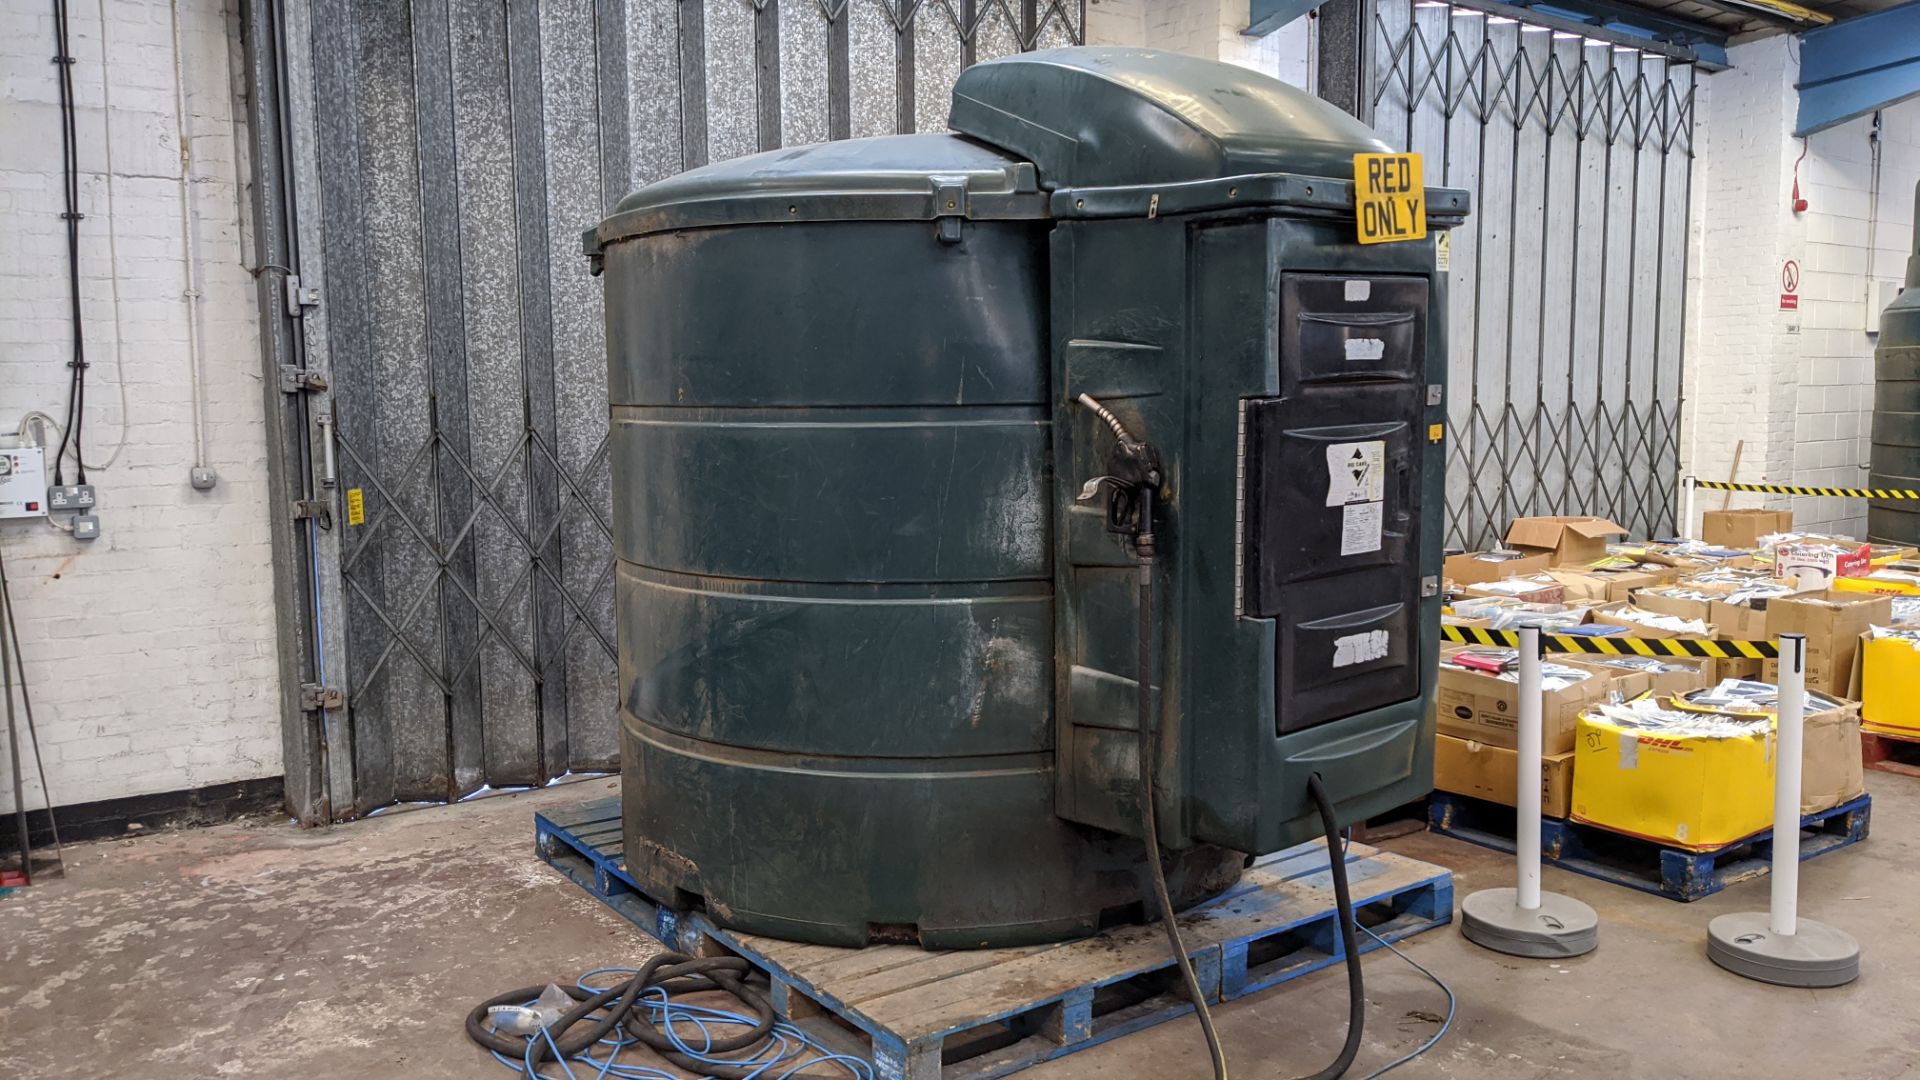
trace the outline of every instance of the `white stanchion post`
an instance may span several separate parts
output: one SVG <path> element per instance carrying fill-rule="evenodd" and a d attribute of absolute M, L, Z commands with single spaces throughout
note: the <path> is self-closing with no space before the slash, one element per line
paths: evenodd
<path fill-rule="evenodd" d="M 1582 955 L 1596 948 L 1598 921 L 1593 909 L 1577 899 L 1541 890 L 1541 796 L 1543 744 L 1541 630 L 1529 626 L 1518 631 L 1516 786 L 1516 887 L 1484 889 L 1467 896 L 1461 903 L 1462 935 L 1477 944 L 1508 955 L 1537 958 L 1562 958 Z"/>
<path fill-rule="evenodd" d="M 1800 863 L 1799 854 L 1805 696 L 1804 637 L 1794 635 L 1782 642 L 1779 666 L 1776 732 L 1776 780 L 1774 796 L 1770 913 L 1770 925 L 1775 935 L 1790 936 L 1796 934 L 1797 898 Z"/>
<path fill-rule="evenodd" d="M 1695 478 L 1689 475 L 1683 478 L 1683 515 L 1679 531 L 1682 539 L 1693 539 L 1694 530 L 1695 497 L 1696 493 Z"/>
<path fill-rule="evenodd" d="M 1803 635 L 1786 634 L 1778 642 L 1779 671 L 1775 731 L 1775 785 L 1770 912 L 1741 912 L 1719 916 L 1709 923 L 1707 949 L 1710 960 L 1722 968 L 1754 980 L 1791 987 L 1832 987 L 1851 982 L 1859 976 L 1860 949 L 1856 941 L 1844 931 L 1798 916 L 1800 805 L 1805 702 L 1806 641 Z"/>
<path fill-rule="evenodd" d="M 1517 873 L 1516 906 L 1525 911 L 1537 911 L 1541 904 L 1541 769 L 1543 736 L 1540 631 L 1536 626 L 1519 629 L 1518 701 L 1516 775 L 1516 855 Z"/>

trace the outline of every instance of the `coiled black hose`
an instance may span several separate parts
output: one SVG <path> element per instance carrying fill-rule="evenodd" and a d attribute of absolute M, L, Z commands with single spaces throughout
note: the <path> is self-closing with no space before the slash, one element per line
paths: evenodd
<path fill-rule="evenodd" d="M 561 1059 L 574 1056 L 618 1029 L 656 1051 L 670 1063 L 700 1075 L 727 1080 L 747 1080 L 766 1071 L 764 1063 L 735 1068 L 681 1054 L 673 1040 L 635 1010 L 642 992 L 655 986 L 671 994 L 711 990 L 725 991 L 740 1001 L 756 1021 L 750 1029 L 732 1036 L 716 1037 L 702 1047 L 707 1053 L 726 1053 L 758 1046 L 772 1034 L 776 1019 L 772 1006 L 758 990 L 746 984 L 743 977 L 751 970 L 746 960 L 735 957 L 697 958 L 667 951 L 652 958 L 630 979 L 594 993 L 572 986 L 561 987 L 578 1003 L 546 1029 L 551 1041 L 504 1034 L 489 1030 L 489 1009 L 499 1005 L 521 1005 L 537 998 L 546 987 L 534 986 L 506 992 L 477 1005 L 466 1018 L 466 1032 L 476 1044 L 518 1060 L 529 1054 L 530 1069 L 537 1070 L 557 1046 Z"/>

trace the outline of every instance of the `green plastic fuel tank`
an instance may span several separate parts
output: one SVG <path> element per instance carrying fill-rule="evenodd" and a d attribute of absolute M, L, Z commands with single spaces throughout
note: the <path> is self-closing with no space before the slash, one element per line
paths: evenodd
<path fill-rule="evenodd" d="M 708 165 L 630 194 L 584 241 L 604 280 L 609 370 L 625 860 L 650 896 L 741 930 L 834 945 L 908 941 L 935 948 L 999 946 L 1068 938 L 1143 913 L 1147 862 L 1131 780 L 1133 672 L 1102 673 L 1104 657 L 1130 657 L 1135 614 L 1098 564 L 1128 562 L 1116 539 L 1081 532 L 1073 514 L 1093 431 L 1064 432 L 1079 318 L 1143 344 L 1120 364 L 1164 359 L 1149 381 L 1206 365 L 1156 341 L 1184 338 L 1183 236 L 1212 230 L 1254 273 L 1211 332 L 1254 343 L 1286 304 L 1319 304 L 1332 253 L 1308 258 L 1310 278 L 1272 291 L 1263 259 L 1332 242 L 1341 215 L 1352 254 L 1351 156 L 1386 149 L 1366 128 L 1309 95 L 1239 67 L 1144 50 L 1062 49 L 979 64 L 960 77 L 950 134 L 905 135 L 796 147 Z M 1390 505 L 1375 568 L 1316 592 L 1318 627 L 1347 617 L 1330 595 L 1393 593 L 1378 655 L 1329 683 L 1282 659 L 1292 623 L 1249 609 L 1236 639 L 1209 646 L 1189 609 L 1234 603 L 1235 501 L 1190 512 L 1177 486 L 1198 475 L 1235 477 L 1234 409 L 1284 383 L 1228 364 L 1190 385 L 1227 418 L 1206 449 L 1169 444 L 1166 716 L 1162 733 L 1169 880 L 1178 906 L 1218 893 L 1238 880 L 1246 854 L 1304 837 L 1309 813 L 1289 761 L 1318 746 L 1344 811 L 1361 815 L 1427 790 L 1432 732 L 1416 666 L 1431 657 L 1438 599 L 1419 599 L 1420 575 L 1437 573 L 1439 528 Z M 1419 466 L 1435 371 L 1444 372 L 1443 318 L 1427 319 L 1432 240 L 1352 257 L 1381 280 L 1372 304 L 1415 300 L 1422 315 L 1365 334 L 1403 368 L 1361 378 L 1395 418 L 1367 429 L 1398 447 L 1398 497 L 1439 505 L 1438 473 Z M 1096 256 L 1133 278 L 1076 309 L 1061 294 Z M 1190 708 L 1188 676 L 1244 674 L 1246 687 L 1211 687 L 1206 722 Z M 1219 522 L 1219 543 L 1184 542 L 1177 518 Z M 1312 713 L 1274 709 L 1275 688 L 1299 684 Z M 1108 385 L 1117 412 L 1149 425 L 1121 385 Z M 1192 769 L 1207 745 L 1241 760 Z M 1157 275 L 1160 308 L 1132 298 Z M 1063 739 L 1099 744 L 1064 761 Z M 1250 728 L 1229 740 L 1206 723 Z"/>
<path fill-rule="evenodd" d="M 1875 354 L 1875 402 L 1872 422 L 1869 488 L 1920 490 L 1920 185 L 1916 185 L 1916 222 L 1913 248 L 1907 266 L 1904 291 L 1880 314 L 1879 334 Z M 1920 502 L 1876 499 L 1868 504 L 1868 538 L 1878 542 L 1910 546 L 1920 544 Z"/>

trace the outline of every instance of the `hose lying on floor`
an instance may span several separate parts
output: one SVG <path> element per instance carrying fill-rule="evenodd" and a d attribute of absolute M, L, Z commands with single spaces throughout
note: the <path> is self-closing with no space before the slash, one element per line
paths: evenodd
<path fill-rule="evenodd" d="M 871 1080 L 873 1073 L 868 1062 L 827 1051 L 793 1025 L 778 1021 L 766 996 L 745 980 L 751 965 L 737 957 L 696 958 L 667 951 L 637 969 L 606 968 L 587 973 L 575 986 L 561 987 L 577 1004 L 535 1036 L 517 1035 L 495 1029 L 491 1009 L 528 1004 L 539 998 L 546 986 L 525 987 L 500 994 L 477 1005 L 466 1017 L 468 1037 L 525 1077 L 542 1077 L 541 1066 L 556 1061 L 567 1076 L 575 1076 L 567 1061 L 579 1062 L 594 1076 L 670 1080 L 672 1075 L 652 1066 L 618 1061 L 624 1048 L 643 1044 L 673 1065 L 717 1080 L 774 1080 L 818 1066 L 838 1066 L 856 1080 Z M 716 990 L 729 994 L 744 1006 L 743 1012 L 688 1005 L 675 995 Z M 593 980 L 611 975 L 622 977 L 610 986 L 599 986 Z"/>

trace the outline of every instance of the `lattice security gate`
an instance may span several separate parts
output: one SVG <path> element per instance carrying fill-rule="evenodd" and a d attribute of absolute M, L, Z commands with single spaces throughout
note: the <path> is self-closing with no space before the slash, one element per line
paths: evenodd
<path fill-rule="evenodd" d="M 1638 535 L 1671 534 L 1674 523 L 1695 67 L 1656 55 L 1434 0 L 1379 0 L 1372 47 L 1374 127 L 1388 140 L 1424 155 L 1427 183 L 1472 190 L 1474 214 L 1451 238 L 1448 543 L 1472 547 L 1492 542 L 1516 514 L 1588 513 L 1609 516 Z"/>
<path fill-rule="evenodd" d="M 250 25 L 250 49 L 267 56 L 277 33 L 287 62 L 279 84 L 290 118 L 284 158 L 298 223 L 299 275 L 300 334 L 309 364 L 329 378 L 330 407 L 316 407 L 313 470 L 331 472 L 334 509 L 310 533 L 319 644 L 337 651 L 316 665 L 341 674 L 345 701 L 321 720 L 326 816 L 349 818 L 400 802 L 456 800 L 490 788 L 542 784 L 566 774 L 618 766 L 605 366 L 600 291 L 580 253 L 580 233 L 629 190 L 688 167 L 787 144 L 944 128 L 949 90 L 962 67 L 978 59 L 1080 39 L 1082 0 L 343 0 L 285 0 L 272 32 Z"/>

